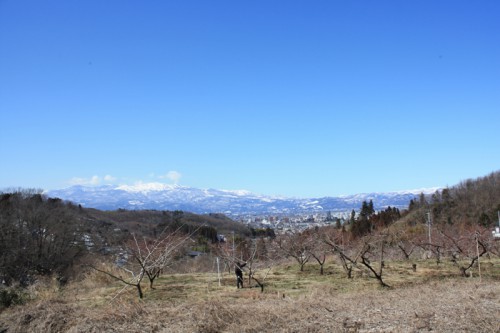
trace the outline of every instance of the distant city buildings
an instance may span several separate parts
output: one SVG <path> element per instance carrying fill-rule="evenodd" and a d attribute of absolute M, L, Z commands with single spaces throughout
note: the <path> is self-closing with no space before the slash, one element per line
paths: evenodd
<path fill-rule="evenodd" d="M 261 229 L 269 228 L 274 229 L 276 233 L 284 233 L 288 231 L 300 231 L 311 228 L 332 225 L 342 225 L 348 221 L 351 211 L 341 212 L 329 212 L 296 214 L 284 216 L 276 215 L 249 215 L 233 217 L 234 220 L 239 221 L 254 229 L 263 228 Z"/>

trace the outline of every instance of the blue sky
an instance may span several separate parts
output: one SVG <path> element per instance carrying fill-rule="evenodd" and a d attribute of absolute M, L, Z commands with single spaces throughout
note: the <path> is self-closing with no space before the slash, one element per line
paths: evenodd
<path fill-rule="evenodd" d="M 42 1 L 0 0 L 0 188 L 25 187 L 56 189 L 75 184 L 133 184 L 137 182 L 163 182 L 203 188 L 244 189 L 263 194 L 307 197 L 389 191 L 454 185 L 463 180 L 479 177 L 500 169 L 500 3 L 496 1 L 78 1 Z"/>

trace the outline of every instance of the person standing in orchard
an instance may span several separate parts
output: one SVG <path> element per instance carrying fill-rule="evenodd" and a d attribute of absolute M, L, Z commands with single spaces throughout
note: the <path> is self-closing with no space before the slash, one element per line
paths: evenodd
<path fill-rule="evenodd" d="M 240 286 L 243 288 L 243 275 L 242 268 L 247 264 L 245 263 L 236 262 L 235 265 L 235 272 L 237 279 L 237 287 L 239 290 Z"/>

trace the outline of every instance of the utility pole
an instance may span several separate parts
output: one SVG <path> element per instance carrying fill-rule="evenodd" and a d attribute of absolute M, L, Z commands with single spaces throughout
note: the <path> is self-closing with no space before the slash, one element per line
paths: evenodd
<path fill-rule="evenodd" d="M 219 264 L 219 257 L 216 258 L 217 266 L 217 272 L 218 276 L 219 288 L 221 285 L 221 278 Z"/>
<path fill-rule="evenodd" d="M 479 273 L 480 283 L 482 282 L 481 271 L 480 261 L 479 246 L 479 239 L 478 241 L 479 236 L 479 232 L 476 231 L 475 235 L 476 245 L 477 256 L 478 266 Z"/>

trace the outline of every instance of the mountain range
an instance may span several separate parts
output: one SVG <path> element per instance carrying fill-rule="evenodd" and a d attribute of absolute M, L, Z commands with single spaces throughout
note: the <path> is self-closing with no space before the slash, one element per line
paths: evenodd
<path fill-rule="evenodd" d="M 367 193 L 334 197 L 306 198 L 296 198 L 260 195 L 243 190 L 231 190 L 201 189 L 190 187 L 157 183 L 142 183 L 134 185 L 114 185 L 88 186 L 76 185 L 64 189 L 47 191 L 46 195 L 74 202 L 83 206 L 105 210 L 127 209 L 132 210 L 152 209 L 157 210 L 182 210 L 200 214 L 209 213 L 222 213 L 233 216 L 271 214 L 296 214 L 326 211 L 337 212 L 345 212 L 359 209 L 363 201 L 373 200 L 375 209 L 379 210 L 388 207 L 407 208 L 410 200 L 417 197 L 422 193 L 427 194 L 434 193 L 438 188 L 382 193 Z"/>

